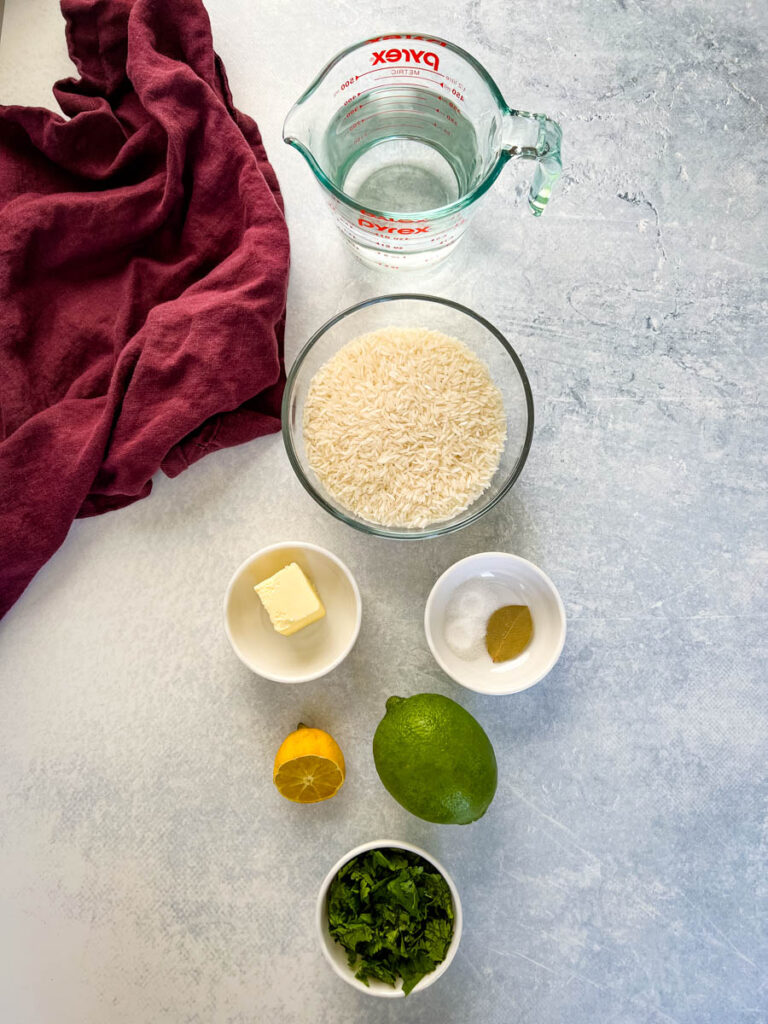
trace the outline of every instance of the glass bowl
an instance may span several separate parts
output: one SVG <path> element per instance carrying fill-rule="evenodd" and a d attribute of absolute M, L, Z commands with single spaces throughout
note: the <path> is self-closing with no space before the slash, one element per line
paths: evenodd
<path fill-rule="evenodd" d="M 466 307 L 447 299 L 417 294 L 396 294 L 376 298 L 357 304 L 336 315 L 316 331 L 298 355 L 288 375 L 282 408 L 282 433 L 289 461 L 303 486 L 325 511 L 353 527 L 372 535 L 403 540 L 433 537 L 455 531 L 475 521 L 500 501 L 520 475 L 530 448 L 534 420 L 532 395 L 528 379 L 520 358 L 502 334 L 486 320 Z M 363 519 L 347 509 L 326 491 L 309 464 L 303 437 L 304 406 L 313 376 L 341 347 L 360 335 L 391 326 L 425 328 L 438 331 L 462 341 L 485 363 L 502 395 L 507 422 L 507 437 L 498 468 L 488 488 L 468 508 L 449 519 L 418 528 L 388 527 Z"/>

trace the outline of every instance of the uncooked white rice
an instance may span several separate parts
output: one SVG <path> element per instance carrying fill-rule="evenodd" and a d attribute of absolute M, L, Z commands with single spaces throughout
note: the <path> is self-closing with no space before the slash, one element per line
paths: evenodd
<path fill-rule="evenodd" d="M 470 506 L 489 486 L 498 467 L 507 434 L 502 397 L 486 366 L 462 341 L 428 329 L 390 327 L 363 335 L 345 345 L 317 371 L 310 385 L 304 409 L 303 430 L 309 464 L 325 489 L 339 504 L 360 518 L 388 527 L 423 527 L 449 519 Z"/>

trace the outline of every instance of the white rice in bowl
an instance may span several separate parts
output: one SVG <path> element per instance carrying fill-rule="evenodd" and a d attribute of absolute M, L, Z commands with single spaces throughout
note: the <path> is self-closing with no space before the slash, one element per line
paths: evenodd
<path fill-rule="evenodd" d="M 355 516 L 386 527 L 421 528 L 450 519 L 468 508 L 489 486 L 498 467 L 506 438 L 506 421 L 502 397 L 485 364 L 460 340 L 423 328 L 388 328 L 362 335 L 345 345 L 317 371 L 310 385 L 304 409 L 303 432 L 309 464 L 328 494 Z"/>

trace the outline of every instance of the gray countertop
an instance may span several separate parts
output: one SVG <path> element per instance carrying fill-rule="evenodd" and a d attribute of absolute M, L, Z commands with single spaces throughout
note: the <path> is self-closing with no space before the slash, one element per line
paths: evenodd
<path fill-rule="evenodd" d="M 257 119 L 284 189 L 293 248 L 287 339 L 288 360 L 323 320 L 360 298 L 406 288 L 449 296 L 476 309 L 509 335 L 532 378 L 537 423 L 529 462 L 510 496 L 479 523 L 455 535 L 413 546 L 367 538 L 324 515 L 293 478 L 278 436 L 210 456 L 175 480 L 157 479 L 151 498 L 119 512 L 75 524 L 65 544 L 0 626 L 0 1016 L 4 1024 L 358 1024 L 454 1024 L 757 1024 L 768 1020 L 766 845 L 766 426 L 768 13 L 764 2 L 657 0 L 422 2 L 417 21 L 411 4 L 265 2 L 208 0 L 215 37 L 238 105 Z M 300 157 L 279 141 L 283 115 L 325 60 L 351 41 L 397 28 L 434 32 L 467 47 L 490 71 L 512 105 L 548 113 L 564 126 L 566 172 L 558 196 L 539 222 L 521 204 L 527 169 L 508 165 L 451 261 L 427 274 L 375 273 L 348 257 Z M 463 895 L 466 928 L 455 964 L 429 991 L 394 1005 L 361 997 L 329 971 L 313 932 L 314 897 L 326 870 L 347 848 L 382 835 L 415 841 L 446 863 Z M 441 673 L 425 646 L 423 604 L 435 578 L 457 558 L 487 549 L 513 550 L 540 565 L 559 586 L 570 620 L 564 655 L 547 680 L 517 697 L 489 698 L 463 691 Z M 337 552 L 356 573 L 365 603 L 361 639 L 345 664 L 328 679 L 292 688 L 254 678 L 232 654 L 222 627 L 222 596 L 234 567 L 263 544 L 295 537 Z M 467 828 L 430 826 L 404 812 L 378 783 L 370 741 L 387 696 L 426 690 L 448 694 L 477 715 L 497 748 L 499 792 L 485 819 Z M 51 0 L 7 0 L 0 56 L 1 100 L 49 105 L 51 81 L 68 72 L 61 20 Z M 270 782 L 274 750 L 300 718 L 334 733 L 348 758 L 348 781 L 338 798 L 311 808 L 282 801 Z"/>

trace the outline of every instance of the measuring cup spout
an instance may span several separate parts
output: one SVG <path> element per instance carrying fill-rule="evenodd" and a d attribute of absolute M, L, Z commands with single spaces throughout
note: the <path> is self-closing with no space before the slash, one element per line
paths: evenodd
<path fill-rule="evenodd" d="M 512 110 L 505 115 L 502 144 L 509 157 L 536 161 L 536 167 L 528 198 L 529 207 L 534 216 L 540 216 L 550 198 L 552 189 L 562 172 L 561 153 L 562 130 L 558 124 L 544 115 Z"/>
<path fill-rule="evenodd" d="M 309 149 L 311 144 L 311 118 L 303 102 L 297 102 L 288 113 L 285 119 L 283 127 L 283 140 L 287 143 L 305 149 Z"/>

